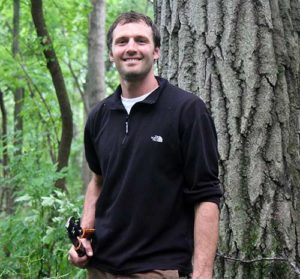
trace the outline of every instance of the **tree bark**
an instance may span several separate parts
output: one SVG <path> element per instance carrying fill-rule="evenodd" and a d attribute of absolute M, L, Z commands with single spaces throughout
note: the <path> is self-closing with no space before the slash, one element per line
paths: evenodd
<path fill-rule="evenodd" d="M 43 52 L 45 57 L 47 61 L 47 66 L 52 78 L 53 83 L 57 97 L 60 109 L 62 122 L 62 128 L 61 139 L 59 145 L 57 164 L 58 171 L 62 170 L 63 168 L 68 166 L 68 162 L 70 151 L 73 133 L 72 113 L 68 96 L 62 72 L 54 49 L 49 35 L 47 29 L 43 14 L 42 0 L 31 0 L 31 12 L 33 20 L 37 34 L 41 41 L 41 45 L 43 46 Z M 56 187 L 66 191 L 65 179 L 59 179 L 56 183 Z"/>
<path fill-rule="evenodd" d="M 84 98 L 88 111 L 101 100 L 105 97 L 105 55 L 104 57 L 105 49 L 105 0 L 91 0 L 93 7 L 89 20 L 88 50 L 88 70 L 87 74 Z M 82 174 L 85 187 L 91 178 L 91 172 L 87 164 L 84 155 L 83 163 Z M 85 120 L 88 114 L 85 111 Z"/>
<path fill-rule="evenodd" d="M 85 94 L 88 110 L 89 110 L 96 104 L 105 97 L 105 73 L 104 66 L 105 58 L 104 54 L 105 48 L 105 0 L 91 0 L 93 7 L 92 11 L 89 18 L 89 24 L 88 47 L 88 69 L 86 81 Z"/>
<path fill-rule="evenodd" d="M 300 254 L 300 158 L 299 154 L 300 142 L 300 46 L 299 38 L 300 24 L 300 2 L 296 0 L 263 0 L 225 0 L 156 0 L 155 5 L 155 15 L 162 37 L 161 57 L 159 65 L 159 73 L 173 83 L 198 95 L 205 101 L 214 118 L 219 140 L 220 166 L 220 176 L 224 190 L 224 199 L 221 206 L 221 221 L 219 247 L 214 278 L 298 278 Z"/>
<path fill-rule="evenodd" d="M 21 114 L 24 101 L 24 88 L 16 88 L 14 94 L 14 133 L 15 155 L 21 155 L 22 151 L 22 145 L 23 121 L 22 114 Z M 19 45 L 20 22 L 20 0 L 14 0 L 13 26 L 13 34 L 12 53 L 14 58 L 18 59 L 20 54 Z M 19 78 L 21 77 L 16 77 Z"/>

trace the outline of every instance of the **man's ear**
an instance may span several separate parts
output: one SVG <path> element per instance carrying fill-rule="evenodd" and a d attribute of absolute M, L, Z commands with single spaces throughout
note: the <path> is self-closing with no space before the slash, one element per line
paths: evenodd
<path fill-rule="evenodd" d="M 110 49 L 109 54 L 109 58 L 110 62 L 114 63 L 112 62 L 114 62 L 113 54 L 112 56 L 112 52 Z"/>
<path fill-rule="evenodd" d="M 159 47 L 155 47 L 154 50 L 154 57 L 153 55 L 154 60 L 158 60 L 160 56 L 160 48 Z"/>

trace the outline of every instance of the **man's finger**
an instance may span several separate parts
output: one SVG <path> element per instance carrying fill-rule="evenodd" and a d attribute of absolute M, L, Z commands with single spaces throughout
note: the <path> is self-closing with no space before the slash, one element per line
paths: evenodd
<path fill-rule="evenodd" d="M 69 253 L 68 258 L 69 262 L 75 266 L 82 268 L 84 268 L 87 264 L 89 259 L 86 255 L 80 258 L 75 250 L 74 246 L 73 245 L 69 251 Z"/>
<path fill-rule="evenodd" d="M 93 256 L 93 252 L 92 248 L 91 243 L 89 240 L 85 239 L 82 239 L 80 240 L 85 249 L 86 253 L 86 254 L 88 257 L 92 257 Z"/>

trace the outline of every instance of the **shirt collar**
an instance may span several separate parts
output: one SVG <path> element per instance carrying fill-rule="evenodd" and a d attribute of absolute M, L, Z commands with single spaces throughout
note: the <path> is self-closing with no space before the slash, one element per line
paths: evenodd
<path fill-rule="evenodd" d="M 151 105 L 156 103 L 160 95 L 166 86 L 168 82 L 168 81 L 160 77 L 155 77 L 159 83 L 159 87 L 152 92 L 149 96 L 139 103 L 147 104 Z M 122 94 L 121 86 L 119 85 L 116 90 L 105 102 L 105 104 L 109 106 L 109 108 L 116 110 L 120 109 L 124 110 L 124 107 L 121 100 L 121 92 Z"/>

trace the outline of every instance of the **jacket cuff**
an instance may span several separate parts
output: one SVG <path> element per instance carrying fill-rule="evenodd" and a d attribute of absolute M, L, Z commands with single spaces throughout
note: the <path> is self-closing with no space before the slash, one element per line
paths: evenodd
<path fill-rule="evenodd" d="M 190 204 L 194 204 L 207 201 L 216 203 L 218 206 L 220 203 L 220 199 L 222 196 L 222 192 L 219 184 L 213 184 L 209 183 L 211 184 L 202 185 L 198 187 L 192 188 L 194 189 L 185 189 L 184 192 L 186 201 Z"/>

